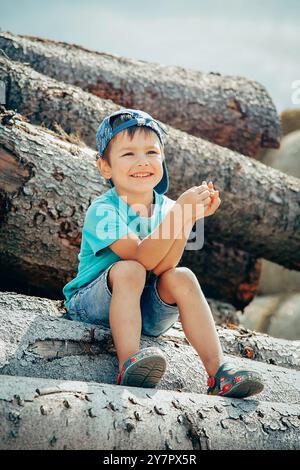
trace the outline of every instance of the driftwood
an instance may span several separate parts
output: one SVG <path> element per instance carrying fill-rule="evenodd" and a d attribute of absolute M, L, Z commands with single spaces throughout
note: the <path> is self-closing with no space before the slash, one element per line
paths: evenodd
<path fill-rule="evenodd" d="M 220 193 L 223 203 L 213 217 L 205 218 L 205 236 L 210 239 L 238 249 L 246 250 L 258 258 L 263 257 L 291 269 L 300 270 L 300 180 L 277 170 L 270 168 L 259 162 L 205 141 L 169 127 L 169 139 L 166 148 L 166 154 L 172 187 L 167 194 L 173 199 L 194 184 L 200 184 L 202 180 L 213 180 Z M 14 143 L 7 143 L 14 138 L 10 126 L 1 124 L 1 145 L 7 147 L 17 147 Z M 84 175 L 74 180 L 75 181 L 84 179 Z M 5 116 L 2 121 L 6 121 Z M 93 167 L 90 171 L 95 171 Z"/>
<path fill-rule="evenodd" d="M 10 59 L 28 63 L 36 70 L 59 80 L 76 85 L 89 92 L 106 99 L 110 99 L 123 106 L 134 108 L 145 109 L 156 118 L 191 134 L 251 156 L 255 156 L 261 148 L 272 147 L 279 148 L 280 132 L 280 122 L 274 104 L 263 86 L 257 82 L 242 77 L 232 76 L 224 76 L 218 73 L 204 73 L 173 66 L 163 66 L 159 64 L 125 58 L 120 56 L 90 51 L 76 45 L 52 41 L 35 37 L 14 35 L 3 31 L 0 35 L 0 47 Z"/>
<path fill-rule="evenodd" d="M 300 406 L 295 404 L 260 402 L 251 399 L 241 400 L 208 396 L 195 393 L 185 393 L 74 381 L 48 380 L 40 378 L 14 377 L 3 375 L 1 379 L 0 392 L 0 449 L 60 449 L 64 450 L 77 449 L 135 450 L 139 449 L 168 450 L 182 449 L 186 450 L 245 449 L 257 450 L 268 449 L 292 450 L 299 449 L 299 420 Z"/>
<path fill-rule="evenodd" d="M 118 371 L 118 361 L 110 330 L 99 326 L 65 319 L 56 301 L 12 294 L 3 292 L 0 296 L 1 333 L 2 341 L 0 374 L 7 375 L 52 378 L 64 380 L 81 380 L 115 384 Z M 218 329 L 225 356 L 236 366 L 255 370 L 263 375 L 265 382 L 265 389 L 256 397 L 261 401 L 300 403 L 300 372 L 290 368 L 269 364 L 273 360 L 290 366 L 299 367 L 299 342 L 284 341 L 250 332 L 238 334 L 236 330 Z M 168 363 L 167 370 L 158 387 L 160 389 L 207 394 L 207 373 L 197 353 L 182 334 L 179 321 L 175 327 L 168 331 L 166 335 L 156 338 L 143 335 L 141 339 L 141 347 L 158 346 L 164 353 Z M 249 352 L 252 348 L 254 361 L 245 357 Z"/>
<path fill-rule="evenodd" d="M 73 145 L 60 139 L 46 129 L 32 126 L 13 113 L 4 111 L 1 118 L 0 131 L 0 150 L 1 174 L 0 179 L 2 224 L 0 230 L 0 264 L 3 273 L 0 279 L 7 290 L 18 283 L 18 289 L 28 294 L 26 287 L 35 289 L 32 293 L 53 298 L 61 298 L 63 285 L 76 275 L 82 227 L 85 213 L 92 199 L 110 188 L 101 177 L 95 163 L 95 152 L 84 146 Z M 252 256 L 238 250 L 225 250 L 223 246 L 216 242 L 207 244 L 193 257 L 187 252 L 187 262 L 200 280 L 203 290 L 212 296 L 234 304 L 238 309 L 248 304 L 254 295 L 258 284 L 260 265 Z M 185 265 L 185 254 L 181 262 Z"/>

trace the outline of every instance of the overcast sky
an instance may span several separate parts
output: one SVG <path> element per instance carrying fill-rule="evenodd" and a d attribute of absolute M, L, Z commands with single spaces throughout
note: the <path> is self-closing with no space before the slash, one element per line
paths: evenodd
<path fill-rule="evenodd" d="M 300 107 L 300 105 L 292 102 L 293 89 L 291 84 L 300 78 L 300 2 L 296 0 L 200 0 L 153 0 L 149 2 L 133 0 L 53 0 L 46 2 L 35 0 L 0 0 L 0 29 L 17 34 L 25 34 L 74 43 L 91 49 L 169 65 L 177 65 L 206 72 L 213 71 L 231 75 L 241 75 L 258 81 L 266 87 L 279 112 L 287 108 Z"/>

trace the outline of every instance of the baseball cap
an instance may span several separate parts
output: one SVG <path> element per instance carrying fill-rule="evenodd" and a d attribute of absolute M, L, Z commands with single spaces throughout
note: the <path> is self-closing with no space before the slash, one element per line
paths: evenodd
<path fill-rule="evenodd" d="M 165 137 L 168 133 L 161 124 L 147 113 L 141 110 L 126 108 L 121 108 L 121 109 L 111 114 L 103 119 L 98 128 L 96 135 L 96 140 L 100 158 L 103 156 L 104 152 L 112 138 L 118 133 L 129 127 L 137 125 L 138 126 L 145 126 L 149 127 L 155 131 L 159 138 L 163 147 L 165 142 Z M 154 188 L 159 194 L 163 194 L 167 192 L 169 184 L 169 179 L 166 164 L 164 159 L 162 163 L 163 169 L 163 175 L 161 180 Z M 110 123 L 110 118 L 121 114 L 129 114 L 133 118 L 122 123 L 113 130 Z M 109 182 L 112 188 L 114 185 L 110 178 Z"/>

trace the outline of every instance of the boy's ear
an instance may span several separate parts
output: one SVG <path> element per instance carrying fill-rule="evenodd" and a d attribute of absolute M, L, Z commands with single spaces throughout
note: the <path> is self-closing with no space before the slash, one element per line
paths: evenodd
<path fill-rule="evenodd" d="M 99 158 L 97 161 L 97 165 L 101 175 L 105 178 L 108 179 L 110 178 L 111 174 L 110 170 L 107 164 L 103 159 Z"/>

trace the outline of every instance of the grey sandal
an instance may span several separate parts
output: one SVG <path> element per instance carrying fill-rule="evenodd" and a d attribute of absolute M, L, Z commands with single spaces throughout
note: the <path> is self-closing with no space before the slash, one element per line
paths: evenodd
<path fill-rule="evenodd" d="M 160 348 L 150 347 L 141 350 L 125 361 L 121 371 L 118 375 L 117 385 L 126 385 L 135 387 L 154 388 L 158 383 L 164 374 L 166 369 L 166 360 Z"/>

